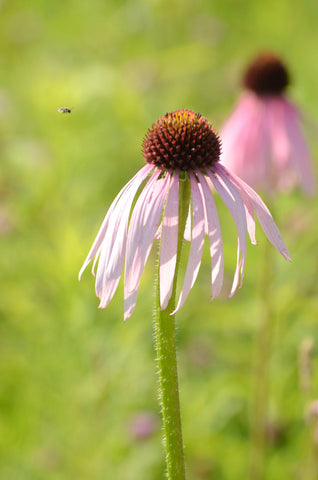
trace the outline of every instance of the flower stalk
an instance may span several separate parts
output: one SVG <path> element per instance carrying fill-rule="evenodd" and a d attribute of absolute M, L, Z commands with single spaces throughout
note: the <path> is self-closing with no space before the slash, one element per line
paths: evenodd
<path fill-rule="evenodd" d="M 185 469 L 179 397 L 176 344 L 176 335 L 175 314 L 171 314 L 176 309 L 176 294 L 177 280 L 183 241 L 184 232 L 189 208 L 191 193 L 191 189 L 190 182 L 186 174 L 186 179 L 180 181 L 179 190 L 179 213 L 177 253 L 176 268 L 174 277 L 172 294 L 170 300 L 166 309 L 162 310 L 160 307 L 159 268 L 158 264 L 158 276 L 156 284 L 156 298 L 155 319 L 154 323 L 157 358 L 157 367 L 159 382 L 159 394 L 162 416 L 166 458 L 167 476 L 168 480 L 185 480 Z"/>

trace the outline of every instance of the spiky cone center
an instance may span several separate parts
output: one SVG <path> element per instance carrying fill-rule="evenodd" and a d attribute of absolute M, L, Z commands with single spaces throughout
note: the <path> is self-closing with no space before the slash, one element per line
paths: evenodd
<path fill-rule="evenodd" d="M 248 89 L 253 91 L 259 95 L 279 95 L 284 91 L 289 83 L 289 74 L 283 62 L 275 55 L 266 51 L 255 58 L 246 69 L 243 79 L 243 86 Z"/>
<path fill-rule="evenodd" d="M 146 162 L 154 165 L 162 169 L 172 170 L 177 169 L 184 171 L 190 171 L 210 166 L 219 161 L 220 151 L 220 140 L 208 120 L 199 114 L 189 110 L 179 110 L 167 114 L 157 120 L 148 131 L 143 141 L 142 150 Z"/>

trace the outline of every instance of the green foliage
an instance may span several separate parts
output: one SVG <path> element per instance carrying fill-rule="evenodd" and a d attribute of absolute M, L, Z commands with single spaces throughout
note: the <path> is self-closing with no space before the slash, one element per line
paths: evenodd
<path fill-rule="evenodd" d="M 150 262 L 143 276 L 134 317 L 123 324 L 123 284 L 107 310 L 98 310 L 91 276 L 86 272 L 80 285 L 76 276 L 111 201 L 119 190 L 142 165 L 141 144 L 145 132 L 158 117 L 177 108 L 190 108 L 203 114 L 219 128 L 237 99 L 240 73 L 250 56 L 260 48 L 271 47 L 285 56 L 295 79 L 289 93 L 307 114 L 306 129 L 317 157 L 314 117 L 318 118 L 317 62 L 316 58 L 318 4 L 313 0 L 291 6 L 289 1 L 218 0 L 104 1 L 99 0 L 52 2 L 37 0 L 0 3 L 0 154 L 1 162 L 0 185 L 1 298 L 0 311 L 0 478 L 7 480 L 64 480 L 73 479 L 158 480 L 164 478 L 163 453 L 160 427 L 147 439 L 137 440 L 129 427 L 136 413 L 147 410 L 158 416 L 152 324 L 154 262 Z M 198 280 L 178 318 L 178 331 L 182 414 L 189 478 L 198 480 L 246 478 L 248 469 L 253 343 L 261 314 L 258 292 L 261 277 L 265 238 L 258 228 L 259 245 L 249 247 L 244 285 L 232 300 L 226 300 L 234 271 L 236 232 L 225 207 L 219 202 L 226 259 L 226 277 L 222 297 L 210 304 L 210 261 L 206 253 Z M 306 200 L 297 192 L 275 200 L 276 217 L 293 259 L 290 265 L 277 255 L 272 295 L 276 321 L 270 366 L 270 445 L 265 466 L 268 480 L 318 478 L 317 465 L 308 452 L 314 434 L 304 419 L 304 410 L 318 386 L 317 357 L 313 358 L 311 391 L 304 392 L 300 387 L 298 353 L 304 338 L 317 339 L 318 200 Z M 69 106 L 71 114 L 58 114 L 58 107 Z"/>

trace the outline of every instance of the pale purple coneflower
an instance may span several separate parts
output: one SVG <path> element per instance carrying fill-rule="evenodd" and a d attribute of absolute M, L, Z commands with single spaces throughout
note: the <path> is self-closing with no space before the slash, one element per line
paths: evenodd
<path fill-rule="evenodd" d="M 275 190 L 287 190 L 298 184 L 308 196 L 314 193 L 314 178 L 312 162 L 308 146 L 302 131 L 302 117 L 300 111 L 285 95 L 285 90 L 289 83 L 289 74 L 283 62 L 275 55 L 269 52 L 264 52 L 256 57 L 250 64 L 246 70 L 243 79 L 243 85 L 244 89 L 233 112 L 221 130 L 222 146 L 221 163 L 227 167 L 254 188 L 266 191 L 272 194 Z"/>
<path fill-rule="evenodd" d="M 143 411 L 133 415 L 129 422 L 128 427 L 130 435 L 136 440 L 143 440 L 149 437 L 155 433 L 158 427 L 158 417 L 154 413 L 147 411 Z"/>
<path fill-rule="evenodd" d="M 209 239 L 212 269 L 212 299 L 219 295 L 223 281 L 224 259 L 222 237 L 218 214 L 211 189 L 211 184 L 220 196 L 232 215 L 238 232 L 237 264 L 230 296 L 242 284 L 246 253 L 246 236 L 248 231 L 252 243 L 256 244 L 254 210 L 268 239 L 285 258 L 289 259 L 288 251 L 277 227 L 268 209 L 253 189 L 219 163 L 220 141 L 207 119 L 189 110 L 179 110 L 162 116 L 148 131 L 143 142 L 143 153 L 146 163 L 119 193 L 111 205 L 90 251 L 80 271 L 80 275 L 95 256 L 92 273 L 99 258 L 96 276 L 96 293 L 100 300 L 99 308 L 105 308 L 114 296 L 124 267 L 125 272 L 124 291 L 124 319 L 129 318 L 135 307 L 141 276 L 155 238 L 160 238 L 160 263 L 159 267 L 160 307 L 165 310 L 172 294 L 177 255 L 179 203 L 179 182 L 191 181 L 191 200 L 187 225 L 183 236 L 191 242 L 188 262 L 182 289 L 174 313 L 182 306 L 196 279 L 200 267 L 205 234 Z"/>

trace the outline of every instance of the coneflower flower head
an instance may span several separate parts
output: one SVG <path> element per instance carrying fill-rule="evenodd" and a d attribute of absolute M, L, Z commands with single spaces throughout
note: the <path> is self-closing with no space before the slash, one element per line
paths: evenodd
<path fill-rule="evenodd" d="M 243 86 L 259 95 L 279 95 L 284 92 L 289 83 L 289 74 L 285 65 L 277 56 L 269 52 L 265 52 L 256 57 L 248 66 L 243 77 Z"/>
<path fill-rule="evenodd" d="M 285 258 L 289 259 L 287 248 L 269 211 L 260 198 L 247 184 L 231 173 L 219 163 L 220 141 L 207 119 L 189 110 L 179 110 L 161 117 L 146 134 L 142 148 L 146 163 L 119 193 L 110 207 L 93 245 L 82 267 L 80 275 L 94 257 L 93 272 L 97 260 L 96 293 L 100 300 L 100 308 L 106 307 L 115 293 L 124 267 L 125 272 L 124 293 L 124 318 L 128 319 L 135 307 L 141 276 L 155 238 L 160 238 L 159 280 L 161 309 L 166 309 L 172 294 L 177 256 L 179 216 L 179 182 L 189 181 L 191 186 L 191 202 L 184 237 L 191 242 L 187 269 L 175 311 L 181 308 L 197 277 L 201 262 L 205 235 L 210 239 L 212 300 L 220 293 L 223 281 L 224 259 L 221 228 L 211 186 L 216 190 L 231 213 L 238 231 L 237 264 L 230 296 L 234 294 L 237 287 L 242 285 L 246 252 L 246 235 L 248 231 L 252 243 L 256 244 L 254 210 L 267 237 Z"/>
<path fill-rule="evenodd" d="M 143 154 L 146 162 L 154 165 L 162 169 L 188 171 L 211 166 L 215 162 L 219 161 L 220 153 L 220 140 L 214 131 L 208 120 L 199 114 L 188 110 L 181 110 L 173 113 L 168 113 L 159 119 L 148 131 L 143 141 Z"/>
<path fill-rule="evenodd" d="M 247 182 L 254 188 L 262 189 L 272 193 L 276 190 L 284 190 L 300 184 L 305 193 L 310 194 L 314 193 L 314 175 L 309 150 L 302 132 L 302 119 L 299 110 L 286 96 L 285 91 L 290 82 L 289 72 L 281 59 L 271 52 L 264 52 L 257 56 L 248 66 L 243 76 L 242 85 L 244 90 L 233 112 L 221 130 L 222 142 L 222 149 L 221 162 Z"/>

